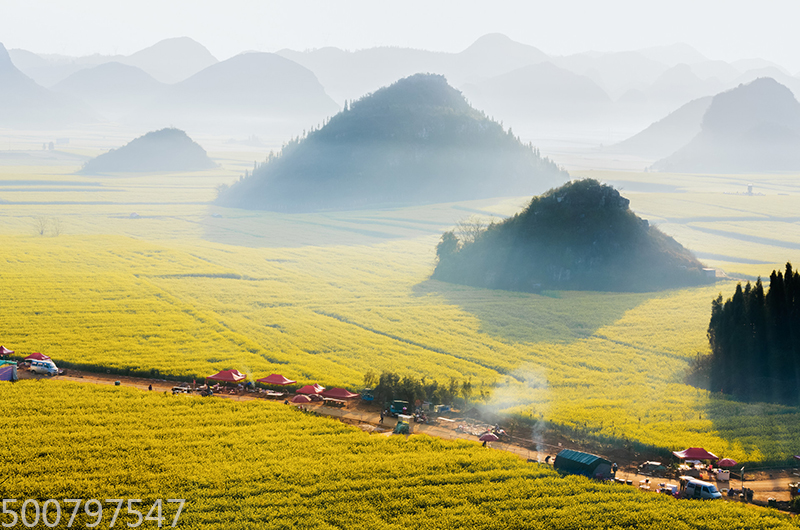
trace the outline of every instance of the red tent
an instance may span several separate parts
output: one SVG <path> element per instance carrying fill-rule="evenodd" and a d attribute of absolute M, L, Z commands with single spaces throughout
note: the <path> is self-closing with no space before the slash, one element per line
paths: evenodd
<path fill-rule="evenodd" d="M 685 459 L 692 460 L 718 460 L 718 457 L 702 448 L 689 448 L 682 451 L 673 452 L 674 455 L 680 459 L 685 460 Z"/>
<path fill-rule="evenodd" d="M 4 346 L 0 345 L 0 356 L 4 356 L 7 355 L 12 354 L 15 352 L 12 350 L 8 349 Z"/>
<path fill-rule="evenodd" d="M 282 375 L 276 374 L 271 374 L 270 376 L 266 377 L 256 380 L 258 382 L 275 385 L 280 385 L 282 386 L 287 385 L 294 384 L 298 381 L 291 380 L 287 378 Z"/>
<path fill-rule="evenodd" d="M 29 355 L 24 359 L 25 361 L 36 360 L 52 360 L 49 356 L 39 353 L 40 352 L 36 352 Z"/>
<path fill-rule="evenodd" d="M 322 396 L 327 398 L 338 399 L 349 399 L 356 398 L 360 396 L 360 394 L 351 393 L 347 390 L 343 388 L 331 388 L 333 389 L 326 390 L 322 392 Z"/>
<path fill-rule="evenodd" d="M 216 374 L 207 377 L 206 379 L 215 381 L 228 382 L 239 382 L 245 379 L 247 375 L 241 374 L 238 370 L 232 369 L 234 370 L 223 370 Z"/>
<path fill-rule="evenodd" d="M 313 385 L 307 385 L 297 390 L 296 393 L 301 394 L 321 394 L 326 388 L 316 384 Z"/>
<path fill-rule="evenodd" d="M 732 467 L 738 464 L 735 460 L 729 458 L 725 458 L 721 460 L 720 460 L 717 465 L 721 468 Z"/>
<path fill-rule="evenodd" d="M 297 395 L 291 400 L 293 404 L 294 403 L 308 403 L 312 401 L 311 398 L 305 395 Z"/>

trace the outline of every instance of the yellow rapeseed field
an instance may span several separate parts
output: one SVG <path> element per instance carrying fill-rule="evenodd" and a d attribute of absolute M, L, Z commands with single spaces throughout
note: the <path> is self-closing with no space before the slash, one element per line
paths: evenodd
<path fill-rule="evenodd" d="M 0 343 L 23 353 L 42 351 L 60 361 L 202 377 L 223 368 L 237 368 L 254 379 L 276 372 L 303 382 L 360 388 L 365 372 L 393 371 L 446 382 L 451 378 L 470 380 L 487 398 L 487 406 L 577 428 L 601 437 L 630 440 L 672 449 L 698 445 L 741 461 L 781 460 L 799 452 L 800 409 L 775 405 L 737 403 L 684 384 L 692 360 L 708 352 L 706 330 L 712 301 L 719 293 L 732 294 L 735 279 L 714 286 L 657 293 L 545 292 L 541 294 L 488 291 L 428 280 L 434 264 L 435 246 L 442 231 L 467 214 L 511 214 L 525 198 L 475 202 L 398 210 L 282 215 L 268 212 L 245 212 L 208 206 L 215 185 L 226 177 L 212 173 L 89 179 L 69 174 L 63 167 L 16 172 L 0 165 Z M 744 196 L 721 193 L 738 189 L 733 176 L 720 187 L 719 179 L 678 177 L 674 194 L 630 191 L 631 206 L 698 253 L 707 262 L 737 277 L 766 276 L 797 253 L 791 242 L 793 232 L 769 238 L 758 237 L 758 223 L 767 222 L 772 231 L 791 223 L 789 198 L 782 195 Z M 68 181 L 102 190 L 83 195 L 83 204 L 53 201 L 67 193 L 34 182 Z M 51 223 L 44 236 L 35 232 L 37 218 L 45 217 Z M 648 184 L 651 174 L 625 176 Z M 61 233 L 52 233 L 53 219 L 60 219 Z M 794 188 L 780 182 L 780 193 Z M 104 199 L 88 204 L 86 195 Z M 7 183 L 30 180 L 30 186 Z"/>
<path fill-rule="evenodd" d="M 72 528 L 108 527 L 119 504 L 122 508 L 114 526 L 136 525 L 137 516 L 128 514 L 129 506 L 147 516 L 152 505 L 162 500 L 162 526 L 200 529 L 289 528 L 332 529 L 571 528 L 778 529 L 797 528 L 796 520 L 780 513 L 737 503 L 681 500 L 573 476 L 561 477 L 546 466 L 528 463 L 510 454 L 481 447 L 478 442 L 445 441 L 422 435 L 388 437 L 367 434 L 332 419 L 311 416 L 283 404 L 168 395 L 122 387 L 97 387 L 57 381 L 28 381 L 0 386 L 0 415 L 4 437 L 3 479 L 0 489 L 8 510 L 19 516 L 23 502 L 28 501 L 27 521 L 34 520 L 33 503 L 48 504 L 48 523 L 56 523 L 56 502 L 62 507 L 58 528 L 66 528 L 76 502 L 81 501 Z M 153 529 L 158 523 L 151 518 L 140 527 Z M 3 514 L 0 523 L 9 524 L 12 516 Z M 179 498 L 186 501 L 178 515 Z"/>

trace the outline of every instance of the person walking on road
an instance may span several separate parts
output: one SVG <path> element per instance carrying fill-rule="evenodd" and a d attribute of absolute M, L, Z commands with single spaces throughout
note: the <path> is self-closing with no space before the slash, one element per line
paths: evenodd
<path fill-rule="evenodd" d="M 380 416 L 379 424 L 383 424 L 384 418 L 384 411 L 382 410 L 381 409 Z"/>

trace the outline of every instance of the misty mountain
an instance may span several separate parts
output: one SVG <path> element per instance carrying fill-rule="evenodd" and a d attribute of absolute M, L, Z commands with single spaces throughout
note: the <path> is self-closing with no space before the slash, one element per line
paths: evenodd
<path fill-rule="evenodd" d="M 584 53 L 550 59 L 556 66 L 590 78 L 607 92 L 611 98 L 615 99 L 629 90 L 634 89 L 642 89 L 652 84 L 669 67 L 663 63 L 648 58 L 637 52 L 617 52 L 600 54 Z"/>
<path fill-rule="evenodd" d="M 475 82 L 525 66 L 547 60 L 548 56 L 533 46 L 518 43 L 501 34 L 488 34 L 478 39 L 466 49 L 458 53 L 446 53 L 394 47 L 381 47 L 349 52 L 334 48 L 326 48 L 304 52 L 282 50 L 277 53 L 312 70 L 331 96 L 340 101 L 358 98 L 405 77 L 421 72 L 444 74 L 453 84 L 458 86 L 466 82 Z"/>
<path fill-rule="evenodd" d="M 250 129 L 265 125 L 274 129 L 284 127 L 296 130 L 316 124 L 340 109 L 327 94 L 312 72 L 298 64 L 272 53 L 251 52 L 238 55 L 209 67 L 181 82 L 167 87 L 150 105 L 140 110 L 139 119 L 147 123 L 177 123 L 216 132 L 245 129 L 241 132 L 254 132 Z"/>
<path fill-rule="evenodd" d="M 159 81 L 170 84 L 181 81 L 209 66 L 218 62 L 204 46 L 187 37 L 165 39 L 129 56 L 96 54 L 79 57 L 73 57 L 56 54 L 39 55 L 25 50 L 16 49 L 10 51 L 12 61 L 21 71 L 45 87 L 52 87 L 78 71 L 95 67 L 107 63 L 116 62 L 140 68 Z"/>
<path fill-rule="evenodd" d="M 726 61 L 718 60 L 710 60 L 696 63 L 688 63 L 693 73 L 698 77 L 703 80 L 715 79 L 722 83 L 731 83 L 743 73 Z"/>
<path fill-rule="evenodd" d="M 454 84 L 459 85 L 465 82 L 474 82 L 484 78 L 494 77 L 530 65 L 541 63 L 549 60 L 549 56 L 535 47 L 517 42 L 502 34 L 494 33 L 482 36 L 467 48 L 455 56 L 454 64 L 450 71 L 444 73 Z"/>
<path fill-rule="evenodd" d="M 535 292 L 544 289 L 563 289 L 617 291 L 646 291 L 687 286 L 713 281 L 702 276 L 702 266 L 692 254 L 676 241 L 634 214 L 629 207 L 629 201 L 613 188 L 590 179 L 569 183 L 534 198 L 523 211 L 500 223 L 491 225 L 484 231 L 460 241 L 453 232 L 445 233 L 437 248 L 438 263 L 431 278 L 439 280 L 485 288 Z"/>
<path fill-rule="evenodd" d="M 727 88 L 722 82 L 715 78 L 704 80 L 697 76 L 689 65 L 679 64 L 661 74 L 652 85 L 645 90 L 650 106 L 665 112 L 670 109 L 674 109 L 690 101 L 700 98 L 714 95 Z"/>
<path fill-rule="evenodd" d="M 747 84 L 757 79 L 768 77 L 787 87 L 792 91 L 796 98 L 800 97 L 800 79 L 799 79 L 788 74 L 781 68 L 771 66 L 767 67 L 748 70 L 739 76 L 729 84 L 728 88 L 733 88 L 742 84 Z"/>
<path fill-rule="evenodd" d="M 187 37 L 165 39 L 149 47 L 139 51 L 121 60 L 122 63 L 137 67 L 146 72 L 151 76 L 162 83 L 173 84 L 184 80 L 219 61 L 201 44 Z"/>
<path fill-rule="evenodd" d="M 124 146 L 110 151 L 88 161 L 79 172 L 85 174 L 98 174 L 124 172 L 185 171 L 191 171 L 211 168 L 217 166 L 207 155 L 204 149 L 190 138 L 184 131 L 172 128 L 166 128 L 161 130 L 150 132 L 133 140 Z"/>
<path fill-rule="evenodd" d="M 676 43 L 671 45 L 655 46 L 637 50 L 637 52 L 648 59 L 659 62 L 671 67 L 680 64 L 693 64 L 708 61 L 708 59 L 693 47 L 684 43 Z"/>
<path fill-rule="evenodd" d="M 674 152 L 688 143 L 700 132 L 702 119 L 714 96 L 706 96 L 687 103 L 660 120 L 652 124 L 644 130 L 633 136 L 609 148 L 609 152 L 629 154 L 652 159 L 662 158 Z"/>
<path fill-rule="evenodd" d="M 56 95 L 33 81 L 14 66 L 4 46 L 0 42 L 0 127 L 59 127 L 82 122 L 89 122 L 95 119 L 91 111 L 66 97 Z"/>
<path fill-rule="evenodd" d="M 610 110 L 612 102 L 608 95 L 595 82 L 588 78 L 557 67 L 549 62 L 545 62 L 527 66 L 475 84 L 464 86 L 464 93 L 472 103 L 490 115 L 500 119 L 518 122 L 577 122 L 586 122 L 605 117 Z"/>
<path fill-rule="evenodd" d="M 76 72 L 87 68 L 91 68 L 109 62 L 125 60 L 123 55 L 109 56 L 97 54 L 80 57 L 73 57 L 56 54 L 47 54 L 39 55 L 26 50 L 12 49 L 9 53 L 14 64 L 26 75 L 35 80 L 38 84 L 49 88 Z"/>
<path fill-rule="evenodd" d="M 800 104 L 789 89 L 770 78 L 762 78 L 714 96 L 704 116 L 699 134 L 688 144 L 673 154 L 655 163 L 652 168 L 660 171 L 726 173 L 740 173 L 774 171 L 796 171 L 800 168 Z"/>
<path fill-rule="evenodd" d="M 567 175 L 532 147 L 524 145 L 501 126 L 470 106 L 459 92 L 448 85 L 443 75 L 418 74 L 399 81 L 359 100 L 335 116 L 319 130 L 312 130 L 307 137 L 288 143 L 277 158 L 272 158 L 220 195 L 217 202 L 224 206 L 294 212 L 324 210 L 390 207 L 534 193 L 566 180 Z"/>
<path fill-rule="evenodd" d="M 52 89 L 55 92 L 66 94 L 82 101 L 107 118 L 116 119 L 128 114 L 137 108 L 153 100 L 166 86 L 139 68 L 111 61 L 92 68 L 82 69 L 55 85 Z"/>
<path fill-rule="evenodd" d="M 766 68 L 774 68 L 785 74 L 790 74 L 787 70 L 780 65 L 771 61 L 759 58 L 750 58 L 746 59 L 741 59 L 733 61 L 731 65 L 740 71 L 745 72 L 749 70 L 758 70 Z"/>

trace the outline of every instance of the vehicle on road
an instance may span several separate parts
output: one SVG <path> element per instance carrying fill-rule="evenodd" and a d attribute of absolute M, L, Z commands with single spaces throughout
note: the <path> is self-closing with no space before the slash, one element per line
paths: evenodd
<path fill-rule="evenodd" d="M 31 360 L 29 370 L 33 373 L 41 375 L 46 375 L 51 376 L 59 374 L 58 369 L 53 360 Z"/>
<path fill-rule="evenodd" d="M 723 496 L 717 489 L 714 484 L 696 479 L 688 476 L 680 476 L 680 485 L 681 497 L 689 499 L 695 499 L 710 500 L 719 499 Z"/>
<path fill-rule="evenodd" d="M 397 417 L 401 414 L 407 414 L 409 410 L 409 402 L 402 400 L 394 400 L 391 404 L 389 410 L 391 417 Z"/>

